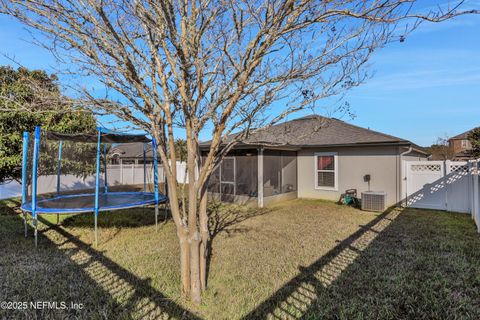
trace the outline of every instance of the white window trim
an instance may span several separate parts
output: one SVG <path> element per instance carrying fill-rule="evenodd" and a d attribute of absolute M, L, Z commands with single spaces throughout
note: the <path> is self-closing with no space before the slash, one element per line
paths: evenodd
<path fill-rule="evenodd" d="M 314 154 L 314 188 L 318 190 L 338 191 L 338 169 L 339 171 L 338 162 L 338 153 L 336 152 L 318 152 Z M 334 156 L 334 187 L 332 187 L 318 186 L 318 171 L 320 171 L 318 168 L 318 156 Z"/>

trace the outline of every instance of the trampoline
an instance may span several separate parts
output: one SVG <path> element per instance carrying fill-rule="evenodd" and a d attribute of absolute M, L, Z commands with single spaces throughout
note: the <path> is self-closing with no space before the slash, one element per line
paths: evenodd
<path fill-rule="evenodd" d="M 81 194 L 77 195 L 71 195 L 55 197 L 37 200 L 36 211 L 37 214 L 65 214 L 91 212 L 95 212 L 95 194 Z M 154 193 L 132 192 L 113 192 L 109 193 L 104 193 L 100 194 L 98 199 L 99 203 L 99 211 L 107 211 L 123 209 L 155 204 L 156 202 Z M 31 203 L 26 203 L 22 208 L 23 210 L 32 213 L 32 207 Z M 160 194 L 159 203 L 162 203 L 166 201 L 166 197 Z"/>
<path fill-rule="evenodd" d="M 159 204 L 168 204 L 168 197 L 159 192 L 156 141 L 148 139 L 144 134 L 126 134 L 98 128 L 96 134 L 65 134 L 41 131 L 40 127 L 36 127 L 33 142 L 29 138 L 29 133 L 25 132 L 23 138 L 22 193 L 22 209 L 24 214 L 25 236 L 27 236 L 27 213 L 32 216 L 36 246 L 38 241 L 38 214 L 58 214 L 69 214 L 94 212 L 95 245 L 98 243 L 98 216 L 100 212 L 131 208 L 151 205 L 155 205 L 155 224 L 158 225 Z M 124 160 L 128 165 L 123 165 Z"/>

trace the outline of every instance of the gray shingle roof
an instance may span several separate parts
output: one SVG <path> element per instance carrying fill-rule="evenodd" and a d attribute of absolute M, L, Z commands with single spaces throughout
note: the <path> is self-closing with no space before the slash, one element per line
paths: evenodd
<path fill-rule="evenodd" d="M 328 118 L 316 115 L 311 115 L 305 117 L 296 119 L 258 130 L 241 142 L 244 144 L 252 145 L 279 146 L 293 146 L 300 147 L 353 145 L 376 144 L 408 144 L 415 146 L 410 141 L 382 133 L 356 126 L 334 118 Z M 226 142 L 234 137 L 234 134 L 228 137 Z M 201 145 L 208 146 L 210 142 L 208 141 Z"/>
<path fill-rule="evenodd" d="M 112 154 L 119 154 L 120 158 L 143 158 L 143 143 L 122 143 L 124 144 L 119 144 L 115 146 L 111 149 L 109 153 Z M 147 144 L 146 145 L 146 157 L 149 158 L 153 157 L 152 148 L 151 144 L 149 143 Z"/>
<path fill-rule="evenodd" d="M 474 128 L 472 129 L 457 135 L 450 138 L 448 139 L 451 140 L 468 139 L 468 137 L 469 133 L 476 129 L 477 128 Z"/>

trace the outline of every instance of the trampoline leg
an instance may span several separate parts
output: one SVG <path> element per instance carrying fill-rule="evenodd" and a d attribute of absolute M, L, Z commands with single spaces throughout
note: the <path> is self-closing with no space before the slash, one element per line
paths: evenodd
<path fill-rule="evenodd" d="M 157 232 L 158 230 L 158 213 L 159 211 L 158 204 L 155 204 L 155 226 Z"/>
<path fill-rule="evenodd" d="M 163 223 L 165 224 L 167 221 L 168 216 L 168 212 L 167 208 L 168 210 L 168 206 L 165 202 L 164 207 L 164 219 Z"/>
<path fill-rule="evenodd" d="M 58 226 L 59 222 L 59 214 L 57 214 L 57 223 L 56 223 Z"/>
<path fill-rule="evenodd" d="M 28 236 L 27 218 L 27 215 L 24 211 L 23 215 L 24 223 L 24 233 L 26 239 Z"/>
<path fill-rule="evenodd" d="M 97 248 L 98 244 L 98 238 L 97 223 L 97 214 L 95 214 L 94 221 L 95 225 L 94 229 L 95 229 L 94 233 L 96 234 L 94 234 L 95 238 L 95 245 Z"/>
<path fill-rule="evenodd" d="M 38 221 L 36 217 L 33 221 L 34 227 L 34 235 L 35 247 L 39 246 L 38 245 Z"/>

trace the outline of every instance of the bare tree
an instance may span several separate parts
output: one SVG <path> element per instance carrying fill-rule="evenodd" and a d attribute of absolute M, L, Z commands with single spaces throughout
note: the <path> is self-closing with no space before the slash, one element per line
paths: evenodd
<path fill-rule="evenodd" d="M 172 214 L 180 243 L 182 292 L 198 304 L 206 284 L 206 245 L 209 241 L 206 184 L 214 168 L 231 148 L 257 128 L 274 124 L 293 112 L 312 107 L 320 99 L 340 94 L 362 82 L 366 76 L 364 66 L 374 51 L 392 40 L 401 40 L 423 20 L 439 22 L 467 12 L 457 9 L 461 2 L 426 12 L 414 10 L 415 0 L 338 0 L 324 1 L 302 0 L 295 1 L 253 0 L 138 0 L 134 1 L 108 0 L 0 0 L 0 11 L 44 33 L 51 41 L 39 42 L 67 64 L 73 66 L 72 73 L 96 77 L 117 94 L 122 95 L 122 100 L 98 103 L 97 97 L 89 90 L 81 89 L 85 98 L 104 111 L 147 131 L 160 142 L 158 151 L 165 167 Z M 177 193 L 176 154 L 172 152 L 168 161 L 167 150 L 175 150 L 175 128 L 181 128 L 186 135 L 187 147 L 188 185 L 187 209 L 183 215 Z M 202 158 L 199 149 L 199 133 L 210 130 L 212 139 L 208 153 Z M 238 133 L 232 140 L 224 138 L 234 132 Z"/>
<path fill-rule="evenodd" d="M 434 144 L 427 148 L 428 150 L 431 154 L 431 160 L 452 160 L 455 154 L 453 149 L 450 145 L 449 143 L 449 139 L 446 135 L 445 137 L 438 137 Z"/>

